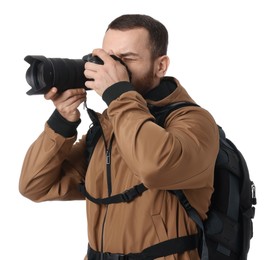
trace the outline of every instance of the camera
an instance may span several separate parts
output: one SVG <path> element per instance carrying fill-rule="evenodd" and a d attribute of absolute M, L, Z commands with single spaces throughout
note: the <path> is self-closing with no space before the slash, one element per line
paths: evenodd
<path fill-rule="evenodd" d="M 62 92 L 68 89 L 80 88 L 84 88 L 87 90 L 91 90 L 85 87 L 85 83 L 88 79 L 84 75 L 84 66 L 85 62 L 93 62 L 93 63 L 102 65 L 105 63 L 97 56 L 92 56 L 92 54 L 87 54 L 81 59 L 55 58 L 47 58 L 44 56 L 33 56 L 29 55 L 24 58 L 25 61 L 31 65 L 26 72 L 26 79 L 27 83 L 31 86 L 30 90 L 25 93 L 29 95 L 46 94 L 54 85 L 58 90 L 58 92 Z M 125 66 L 128 72 L 129 78 L 131 80 L 131 74 L 127 67 L 120 58 L 114 55 L 110 55 L 114 60 L 118 61 Z"/>

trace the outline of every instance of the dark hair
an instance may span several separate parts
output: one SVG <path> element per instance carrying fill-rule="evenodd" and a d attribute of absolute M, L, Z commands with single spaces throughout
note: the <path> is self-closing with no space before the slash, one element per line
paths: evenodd
<path fill-rule="evenodd" d="M 155 58 L 167 54 L 168 40 L 168 32 L 166 28 L 163 24 L 151 17 L 147 15 L 135 14 L 127 14 L 119 17 L 113 20 L 108 26 L 107 30 L 110 29 L 125 30 L 137 28 L 145 28 L 149 32 L 150 42 L 152 45 L 152 54 L 153 58 Z"/>

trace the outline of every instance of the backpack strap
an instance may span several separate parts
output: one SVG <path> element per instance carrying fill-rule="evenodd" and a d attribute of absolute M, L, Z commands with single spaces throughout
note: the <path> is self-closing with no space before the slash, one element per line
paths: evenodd
<path fill-rule="evenodd" d="M 206 242 L 203 222 L 197 212 L 190 204 L 182 190 L 171 190 L 170 192 L 176 196 L 186 211 L 189 216 L 197 225 L 201 231 L 200 234 L 192 235 L 180 237 L 168 240 L 149 247 L 138 254 L 130 254 L 125 256 L 129 257 L 123 259 L 140 259 L 149 260 L 178 253 L 182 253 L 188 250 L 192 250 L 199 247 L 199 237 L 201 233 L 201 237 L 202 244 L 200 253 L 202 260 L 208 260 L 208 250 Z M 109 204 L 126 202 L 130 202 L 142 194 L 147 189 L 142 183 L 133 187 L 130 189 L 118 194 L 104 198 L 95 198 L 86 191 L 84 182 L 79 187 L 82 194 L 92 202 L 98 204 Z M 199 107 L 197 104 L 189 102 L 179 102 L 161 107 L 157 107 L 152 105 L 148 105 L 149 110 L 155 117 L 156 123 L 162 127 L 164 127 L 165 120 L 170 113 L 180 108 L 187 106 L 195 106 Z M 91 157 L 97 142 L 102 133 L 96 113 L 92 110 L 88 109 L 88 113 L 93 123 L 93 127 L 90 129 L 91 133 L 90 137 L 88 139 L 88 143 L 93 147 L 89 147 L 89 161 Z M 93 128 L 94 134 L 91 132 Z"/>
<path fill-rule="evenodd" d="M 186 211 L 188 215 L 197 225 L 202 235 L 201 240 L 202 238 L 201 253 L 201 260 L 208 260 L 208 250 L 205 233 L 205 230 L 203 222 L 196 210 L 191 206 L 183 191 L 181 190 L 170 190 L 169 192 L 175 195 L 178 199 L 180 203 L 184 208 Z"/>
<path fill-rule="evenodd" d="M 180 203 L 184 208 L 186 211 L 188 215 L 197 225 L 202 235 L 202 239 L 201 252 L 201 259 L 204 260 L 208 260 L 209 258 L 208 253 L 208 249 L 206 241 L 205 230 L 203 222 L 196 210 L 191 206 L 183 191 L 181 190 L 170 190 L 169 192 L 176 196 L 178 199 Z M 170 104 L 166 106 L 162 107 L 149 106 L 150 112 L 154 115 L 156 119 L 156 123 L 162 127 L 164 127 L 165 121 L 168 115 L 172 112 L 180 108 L 188 106 L 195 106 L 199 107 L 200 106 L 196 104 L 191 102 L 178 102 L 176 103 Z"/>
<path fill-rule="evenodd" d="M 94 151 L 96 145 L 99 139 L 102 135 L 102 129 L 97 115 L 96 112 L 91 109 L 87 108 L 87 112 L 92 122 L 92 123 L 87 133 L 86 138 L 86 148 L 85 152 L 87 163 L 88 165 Z"/>
<path fill-rule="evenodd" d="M 121 254 L 117 254 L 106 252 L 101 252 L 93 250 L 89 245 L 88 248 L 88 253 L 87 251 L 88 260 L 122 260 L 120 259 L 129 260 L 151 260 L 156 259 L 161 257 L 165 257 L 170 255 L 183 253 L 183 252 L 192 250 L 198 247 L 199 241 L 199 237 L 196 233 L 195 235 L 185 236 L 167 240 L 156 244 L 146 248 L 138 253 Z"/>
<path fill-rule="evenodd" d="M 195 104 L 195 103 L 183 101 L 184 102 L 180 102 L 174 103 L 160 107 L 154 106 L 150 104 L 148 104 L 148 107 L 151 113 L 151 114 L 155 116 L 155 120 L 158 125 L 162 127 L 164 127 L 164 124 L 167 117 L 170 113 L 180 108 L 188 106 L 195 106 L 199 107 L 199 105 Z"/>
<path fill-rule="evenodd" d="M 104 198 L 96 198 L 91 195 L 86 191 L 85 185 L 86 184 L 82 183 L 79 185 L 79 189 L 82 194 L 88 199 L 92 202 L 98 204 L 105 204 L 124 203 L 122 202 L 127 203 L 133 200 L 137 197 L 141 195 L 143 192 L 147 190 L 147 189 L 142 183 L 131 188 L 127 190 L 122 193 L 117 194 Z"/>

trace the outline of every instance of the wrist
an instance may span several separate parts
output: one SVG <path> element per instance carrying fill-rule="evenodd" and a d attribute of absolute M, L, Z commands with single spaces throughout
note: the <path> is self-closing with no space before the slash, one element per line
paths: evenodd
<path fill-rule="evenodd" d="M 103 99 L 109 107 L 109 105 L 110 103 L 124 93 L 129 91 L 133 91 L 134 89 L 134 87 L 129 83 L 131 82 L 123 81 L 114 84 L 105 90 L 102 96 Z"/>
<path fill-rule="evenodd" d="M 71 137 L 77 134 L 77 128 L 81 121 L 81 119 L 79 119 L 73 122 L 66 119 L 57 111 L 59 110 L 55 110 L 48 120 L 47 122 L 50 127 L 57 133 L 67 138 L 67 137 Z"/>

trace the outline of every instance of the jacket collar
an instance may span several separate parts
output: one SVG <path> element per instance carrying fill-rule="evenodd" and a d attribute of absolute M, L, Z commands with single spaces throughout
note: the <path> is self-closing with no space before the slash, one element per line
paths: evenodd
<path fill-rule="evenodd" d="M 172 93 L 174 92 L 177 87 L 177 86 L 174 80 L 173 80 L 169 77 L 164 77 L 160 82 L 160 84 L 156 87 L 151 90 L 147 93 L 146 93 L 144 97 L 146 100 L 159 101 L 164 99 Z"/>

